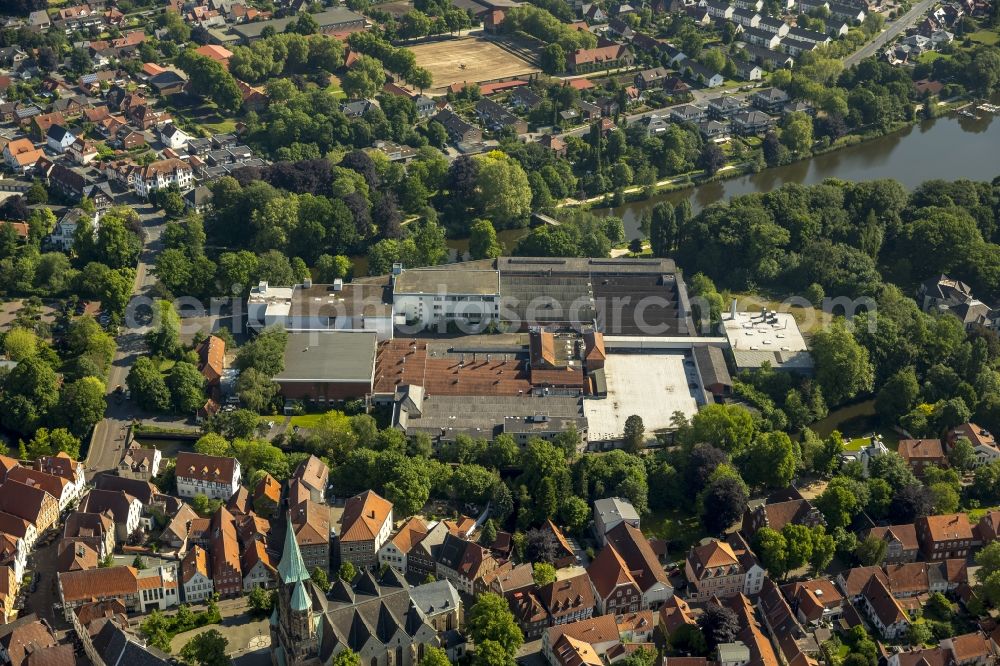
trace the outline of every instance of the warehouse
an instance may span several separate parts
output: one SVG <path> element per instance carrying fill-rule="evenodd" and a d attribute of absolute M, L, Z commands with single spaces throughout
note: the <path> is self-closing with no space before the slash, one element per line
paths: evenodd
<path fill-rule="evenodd" d="M 284 357 L 284 369 L 274 378 L 286 400 L 300 400 L 324 403 L 364 397 L 371 393 L 374 380 L 376 351 L 376 332 L 327 332 L 313 331 L 289 334 Z"/>

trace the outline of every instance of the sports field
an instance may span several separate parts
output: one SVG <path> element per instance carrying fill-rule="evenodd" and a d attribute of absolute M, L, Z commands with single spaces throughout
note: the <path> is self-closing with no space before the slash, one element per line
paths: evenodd
<path fill-rule="evenodd" d="M 433 89 L 437 90 L 445 88 L 453 83 L 477 83 L 540 72 L 538 68 L 515 55 L 486 40 L 469 37 L 465 38 L 420 44 L 409 47 L 416 57 L 416 64 L 427 69 L 433 77 Z"/>

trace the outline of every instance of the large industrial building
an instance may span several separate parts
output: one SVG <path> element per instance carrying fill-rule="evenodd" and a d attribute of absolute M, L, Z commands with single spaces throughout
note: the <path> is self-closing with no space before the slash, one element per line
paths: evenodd
<path fill-rule="evenodd" d="M 675 413 L 690 418 L 706 403 L 731 399 L 733 384 L 730 372 L 762 366 L 765 361 L 780 369 L 809 373 L 812 361 L 791 314 L 725 312 L 719 337 L 696 336 L 684 282 L 669 259 L 506 258 L 414 269 L 395 266 L 390 275 L 356 280 L 349 284 L 272 287 L 263 282 L 250 293 L 247 315 L 253 327 L 280 325 L 290 330 L 284 369 L 276 378 L 287 401 L 306 401 L 314 407 L 330 406 L 347 399 L 364 398 L 372 405 L 391 405 L 393 424 L 409 434 L 424 433 L 441 442 L 463 435 L 490 439 L 505 433 L 522 445 L 535 436 L 548 439 L 574 427 L 590 449 L 613 448 L 623 440 L 625 421 L 633 414 L 641 417 L 649 437 L 672 430 Z"/>

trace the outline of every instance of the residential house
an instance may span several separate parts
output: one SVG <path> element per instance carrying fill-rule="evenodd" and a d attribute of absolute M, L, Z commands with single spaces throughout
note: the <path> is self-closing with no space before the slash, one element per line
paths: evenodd
<path fill-rule="evenodd" d="M 86 140 L 77 136 L 67 149 L 66 153 L 72 162 L 79 165 L 86 165 L 96 160 L 99 155 L 96 144 L 92 141 Z"/>
<path fill-rule="evenodd" d="M 990 640 L 980 631 L 947 638 L 941 641 L 940 647 L 951 652 L 954 666 L 984 666 L 995 663 L 996 652 L 993 647 Z"/>
<path fill-rule="evenodd" d="M 743 99 L 729 95 L 723 95 L 708 100 L 708 113 L 711 118 L 720 121 L 728 119 L 745 108 L 745 103 Z"/>
<path fill-rule="evenodd" d="M 768 527 L 778 532 L 787 524 L 794 524 L 803 525 L 810 528 L 825 524 L 822 514 L 794 488 L 790 488 L 772 493 L 764 502 L 752 502 L 744 513 L 741 530 L 748 539 L 752 539 L 758 530 L 764 527 Z"/>
<path fill-rule="evenodd" d="M 66 509 L 68 505 L 79 497 L 81 488 L 67 479 L 31 468 L 18 465 L 7 474 L 7 482 L 14 481 L 43 490 L 56 499 L 60 511 Z"/>
<path fill-rule="evenodd" d="M 548 615 L 544 607 L 533 590 L 526 588 L 522 588 L 509 593 L 505 597 L 516 622 L 526 641 L 533 641 L 540 638 L 548 624 Z"/>
<path fill-rule="evenodd" d="M 160 541 L 181 552 L 186 550 L 191 525 L 196 521 L 201 520 L 193 509 L 187 503 L 182 503 L 177 511 L 160 534 Z"/>
<path fill-rule="evenodd" d="M 112 519 L 115 525 L 116 541 L 124 543 L 141 528 L 141 520 L 143 509 L 143 503 L 135 497 L 123 491 L 92 489 L 79 504 L 79 511 L 90 513 L 107 513 Z"/>
<path fill-rule="evenodd" d="M 278 579 L 276 566 L 267 550 L 263 541 L 255 540 L 244 548 L 242 559 L 243 585 L 244 592 L 248 592 L 257 587 L 272 589 L 277 586 Z"/>
<path fill-rule="evenodd" d="M 783 91 L 777 88 L 767 88 L 756 92 L 751 97 L 751 102 L 754 107 L 772 115 L 779 114 L 784 106 L 789 100 L 789 96 Z"/>
<path fill-rule="evenodd" d="M 57 499 L 43 489 L 9 479 L 0 486 L 0 511 L 24 519 L 34 526 L 36 534 L 40 535 L 57 523 L 59 516 L 59 507 Z"/>
<path fill-rule="evenodd" d="M 54 124 L 48 128 L 45 136 L 48 147 L 56 152 L 61 154 L 65 152 L 76 139 L 75 134 L 65 127 L 58 124 Z"/>
<path fill-rule="evenodd" d="M 57 666 L 71 665 L 75 663 L 71 646 L 60 646 L 47 622 L 38 619 L 35 614 L 29 614 L 15 620 L 11 618 L 10 624 L 5 624 L 0 630 L 0 659 L 5 664 L 16 666 L 31 666 L 38 664 Z M 68 647 L 68 661 L 65 652 Z"/>
<path fill-rule="evenodd" d="M 881 578 L 874 576 L 869 579 L 863 590 L 859 601 L 869 620 L 885 639 L 894 640 L 902 635 L 909 627 L 910 619 L 900 602 L 891 593 Z"/>
<path fill-rule="evenodd" d="M 413 97 L 413 101 L 416 107 L 418 117 L 423 118 L 428 118 L 434 115 L 437 111 L 436 99 L 423 94 L 420 94 Z"/>
<path fill-rule="evenodd" d="M 269 474 L 265 473 L 259 480 L 254 489 L 252 500 L 252 507 L 254 512 L 260 516 L 277 517 L 281 499 L 281 486 L 279 482 Z"/>
<path fill-rule="evenodd" d="M 136 569 L 129 567 L 110 567 L 57 573 L 57 586 L 67 621 L 72 622 L 71 616 L 74 609 L 82 605 L 101 601 L 118 600 L 132 613 L 140 609 L 138 576 Z"/>
<path fill-rule="evenodd" d="M 835 580 L 844 597 L 853 603 L 858 603 L 870 579 L 875 577 L 880 579 L 884 585 L 888 586 L 888 578 L 882 568 L 875 566 L 857 567 L 840 572 Z"/>
<path fill-rule="evenodd" d="M 782 592 L 799 621 L 805 624 L 817 624 L 838 619 L 843 614 L 844 597 L 830 579 L 814 579 L 808 581 L 792 583 L 782 587 Z"/>
<path fill-rule="evenodd" d="M 602 70 L 616 69 L 622 67 L 630 67 L 634 62 L 634 55 L 628 46 L 620 44 L 612 44 L 589 49 L 580 49 L 572 53 L 567 59 L 567 68 L 571 73 L 579 74 Z"/>
<path fill-rule="evenodd" d="M 296 540 L 303 558 L 309 571 L 319 568 L 325 572 L 329 572 L 330 566 L 330 518 L 329 509 L 324 505 L 307 500 L 294 506 L 290 510 L 291 526 L 295 533 Z"/>
<path fill-rule="evenodd" d="M 890 591 L 896 599 L 905 599 L 929 594 L 930 584 L 927 562 L 913 562 L 905 564 L 889 564 L 885 566 L 886 574 Z"/>
<path fill-rule="evenodd" d="M 707 107 L 700 106 L 693 104 L 684 104 L 676 106 L 670 108 L 669 119 L 677 123 L 691 123 L 695 124 L 708 120 L 708 112 Z"/>
<path fill-rule="evenodd" d="M 162 457 L 161 451 L 155 448 L 143 448 L 136 442 L 132 442 L 126 450 L 117 468 L 118 475 L 127 478 L 145 481 L 150 481 L 159 474 Z"/>
<path fill-rule="evenodd" d="M 415 544 L 411 548 L 407 555 L 407 573 L 419 576 L 435 575 L 440 548 L 450 531 L 444 521 L 440 521 L 431 526 L 426 535 Z"/>
<path fill-rule="evenodd" d="M 116 533 L 114 521 L 108 513 L 88 513 L 77 511 L 67 515 L 62 535 L 65 540 L 69 540 L 86 543 L 96 551 L 98 556 L 102 560 L 113 552 L 116 542 Z"/>
<path fill-rule="evenodd" d="M 625 561 L 613 545 L 607 545 L 594 558 L 587 570 L 598 609 L 603 614 L 616 614 L 639 611 L 642 603 L 642 592 Z"/>
<path fill-rule="evenodd" d="M 963 513 L 918 517 L 915 523 L 922 554 L 927 561 L 967 557 L 973 544 L 973 534 L 967 515 Z"/>
<path fill-rule="evenodd" d="M 316 456 L 311 455 L 306 460 L 300 463 L 292 476 L 293 479 L 298 479 L 308 491 L 313 502 L 320 503 L 325 503 L 329 476 L 329 468 Z"/>
<path fill-rule="evenodd" d="M 63 198 L 75 202 L 82 200 L 89 180 L 81 171 L 70 168 L 61 163 L 55 163 L 48 174 L 48 182 L 50 189 L 60 194 Z"/>
<path fill-rule="evenodd" d="M 701 84 L 708 88 L 712 88 L 720 86 L 724 83 L 725 79 L 721 73 L 711 70 L 699 62 L 689 59 L 683 62 L 680 67 L 681 72 L 691 80 Z"/>
<path fill-rule="evenodd" d="M 606 534 L 624 522 L 636 528 L 640 528 L 640 516 L 630 502 L 619 497 L 598 499 L 594 503 L 593 514 L 595 534 L 603 545 L 607 543 Z"/>
<path fill-rule="evenodd" d="M 34 167 L 36 163 L 44 154 L 42 150 L 36 148 L 32 142 L 26 138 L 21 138 L 8 142 L 3 149 L 3 157 L 8 167 L 17 173 L 25 173 Z"/>
<path fill-rule="evenodd" d="M 549 626 L 555 626 L 588 619 L 592 616 L 596 602 L 588 573 L 582 573 L 575 576 L 554 581 L 536 589 L 535 594 L 547 613 Z"/>
<path fill-rule="evenodd" d="M 413 547 L 417 543 L 427 535 L 429 527 L 421 517 L 415 516 L 407 520 L 400 528 L 393 537 L 386 541 L 378 551 L 378 562 L 380 566 L 392 566 L 404 573 L 407 571 L 407 555 Z"/>
<path fill-rule="evenodd" d="M 608 32 L 626 41 L 630 41 L 634 38 L 635 32 L 628 23 L 623 20 L 615 17 L 608 22 Z"/>
<path fill-rule="evenodd" d="M 761 48 L 773 50 L 777 48 L 782 42 L 782 38 L 777 34 L 759 27 L 754 28 L 745 28 L 740 38 L 747 43 Z"/>
<path fill-rule="evenodd" d="M 649 542 L 639 529 L 623 521 L 606 535 L 607 547 L 613 547 L 626 564 L 629 572 L 640 590 L 642 596 L 640 608 L 657 610 L 667 598 L 673 595 L 673 588 L 666 573 L 652 549 Z"/>
<path fill-rule="evenodd" d="M 958 439 L 963 437 L 969 440 L 974 449 L 976 459 L 974 466 L 978 467 L 995 461 L 1000 460 L 1000 449 L 997 445 L 996 440 L 990 431 L 974 423 L 969 422 L 960 425 L 950 431 L 947 437 L 949 451 Z"/>
<path fill-rule="evenodd" d="M 693 547 L 686 561 L 685 572 L 690 588 L 686 596 L 690 601 L 705 601 L 713 597 L 722 598 L 743 592 L 746 573 L 731 546 L 725 541 L 713 540 L 709 543 Z"/>
<path fill-rule="evenodd" d="M 350 560 L 359 570 L 376 566 L 378 552 L 391 534 L 393 522 L 392 515 L 392 504 L 373 491 L 368 490 L 347 500 L 342 517 L 339 544 L 341 562 Z"/>
<path fill-rule="evenodd" d="M 621 636 L 615 615 L 603 615 L 584 620 L 550 627 L 543 632 L 541 653 L 550 666 L 597 666 L 603 663 L 601 656 L 620 646 Z"/>
<path fill-rule="evenodd" d="M 201 214 L 206 213 L 211 204 L 212 198 L 212 192 L 207 186 L 201 185 L 190 190 L 183 195 L 184 204 L 187 209 L 196 213 Z"/>
<path fill-rule="evenodd" d="M 531 88 L 527 86 L 522 86 L 512 91 L 509 100 L 513 107 L 526 111 L 531 111 L 539 107 L 544 101 L 543 97 Z"/>
<path fill-rule="evenodd" d="M 738 531 L 727 535 L 725 540 L 735 555 L 744 573 L 744 580 L 742 593 L 747 596 L 756 596 L 760 591 L 766 578 L 766 571 L 760 563 L 757 557 L 747 542 Z"/>
<path fill-rule="evenodd" d="M 184 451 L 177 455 L 176 470 L 176 479 L 178 494 L 182 497 L 193 498 L 200 493 L 212 499 L 228 500 L 239 487 L 241 478 L 241 469 L 239 461 L 234 458 L 207 455 Z"/>
<path fill-rule="evenodd" d="M 527 122 L 512 113 L 499 104 L 488 98 L 481 98 L 476 104 L 475 109 L 480 121 L 489 128 L 496 130 L 509 128 L 517 134 L 523 134 L 527 132 Z"/>
<path fill-rule="evenodd" d="M 511 560 L 498 565 L 495 569 L 483 575 L 482 588 L 507 599 L 513 594 L 530 590 L 533 597 L 535 585 L 533 571 L 533 566 L 529 563 L 515 564 Z"/>
<path fill-rule="evenodd" d="M 734 134 L 742 136 L 751 136 L 764 134 L 774 125 L 774 119 L 766 113 L 752 108 L 751 110 L 741 111 L 732 116 L 732 127 Z"/>
<path fill-rule="evenodd" d="M 243 577 L 240 552 L 233 515 L 224 507 L 220 507 L 212 516 L 209 528 L 209 539 L 212 564 L 212 579 L 215 592 L 224 598 L 238 596 L 243 592 Z"/>
<path fill-rule="evenodd" d="M 142 167 L 134 172 L 131 184 L 139 196 L 146 198 L 153 192 L 175 185 L 182 191 L 189 189 L 193 184 L 193 170 L 190 165 L 183 161 L 175 158 L 171 158 L 153 162 L 146 166 Z"/>
<path fill-rule="evenodd" d="M 175 151 L 184 149 L 191 137 L 172 122 L 168 122 L 159 128 L 159 136 L 162 143 L 168 148 Z"/>
<path fill-rule="evenodd" d="M 687 602 L 678 595 L 674 595 L 664 603 L 659 612 L 659 625 L 661 634 L 668 642 L 680 628 L 685 626 L 692 627 L 697 627 L 697 622 Z"/>
<path fill-rule="evenodd" d="M 226 345 L 222 339 L 214 335 L 210 335 L 195 349 L 198 356 L 198 370 L 204 376 L 207 386 L 211 387 L 218 386 L 225 368 L 225 357 Z"/>
<path fill-rule="evenodd" d="M 189 604 L 202 602 L 212 597 L 214 590 L 213 582 L 210 575 L 208 554 L 204 548 L 196 545 L 191 548 L 184 557 L 181 564 L 181 580 L 184 603 Z"/>
<path fill-rule="evenodd" d="M 887 546 L 884 562 L 892 564 L 915 562 L 919 549 L 915 525 L 910 524 L 875 527 L 868 531 L 867 536 L 877 538 L 885 542 Z"/>
<path fill-rule="evenodd" d="M 432 120 L 436 121 L 443 125 L 452 141 L 456 143 L 478 143 L 482 141 L 482 130 L 467 122 L 456 114 L 449 110 L 445 109 L 433 116 Z"/>
<path fill-rule="evenodd" d="M 748 81 L 758 81 L 762 80 L 763 74 L 762 68 L 752 62 L 740 61 L 736 61 L 735 64 L 738 76 L 743 80 Z"/>
<path fill-rule="evenodd" d="M 449 580 L 458 589 L 468 594 L 477 594 L 485 591 L 484 578 L 500 565 L 488 550 L 475 543 L 450 533 L 444 538 L 439 551 L 436 569 L 438 577 Z"/>
<path fill-rule="evenodd" d="M 941 440 L 937 439 L 900 439 L 897 450 L 900 455 L 917 476 L 923 476 L 925 470 L 928 466 L 947 467 L 948 461 Z"/>

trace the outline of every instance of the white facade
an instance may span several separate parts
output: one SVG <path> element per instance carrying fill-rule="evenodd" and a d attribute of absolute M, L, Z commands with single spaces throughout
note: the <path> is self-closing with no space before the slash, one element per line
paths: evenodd
<path fill-rule="evenodd" d="M 244 592 L 248 592 L 257 587 L 261 587 L 268 589 L 275 587 L 276 577 L 263 562 L 258 560 L 254 566 L 248 571 L 244 572 L 243 583 Z"/>
<path fill-rule="evenodd" d="M 47 136 L 46 141 L 49 148 L 61 154 L 65 152 L 76 139 L 72 132 L 66 130 L 58 140 L 52 136 Z"/>
<path fill-rule="evenodd" d="M 332 287 L 331 291 L 323 297 L 316 297 L 308 303 L 302 292 L 313 288 L 312 283 L 298 284 L 289 287 L 276 287 L 263 282 L 251 288 L 247 303 L 248 326 L 256 329 L 271 326 L 279 326 L 289 331 L 374 331 L 379 341 L 393 339 L 393 319 L 391 306 L 386 305 L 381 312 L 365 312 L 364 301 L 354 302 L 354 285 L 344 285 L 338 281 Z M 293 314 L 293 304 L 304 307 L 312 305 L 315 312 L 301 312 L 299 306 Z"/>
<path fill-rule="evenodd" d="M 172 123 L 167 123 L 160 129 L 159 133 L 161 141 L 164 145 L 173 150 L 179 150 L 185 147 L 190 140 L 192 138 Z"/>
<path fill-rule="evenodd" d="M 140 612 L 146 613 L 154 609 L 165 610 L 180 603 L 178 590 L 176 569 L 174 565 L 158 566 L 155 570 L 149 570 L 141 572 L 138 580 Z M 144 575 L 148 571 L 152 573 Z"/>
<path fill-rule="evenodd" d="M 436 269 L 418 269 L 404 270 L 396 267 L 393 276 L 393 312 L 397 319 L 410 324 L 429 326 L 443 322 L 466 323 L 474 325 L 499 318 L 501 297 L 499 283 L 499 272 L 494 270 L 478 270 L 456 271 Z"/>
<path fill-rule="evenodd" d="M 661 582 L 657 582 L 642 593 L 642 600 L 643 608 L 650 609 L 658 609 L 667 600 L 673 596 L 674 589 L 669 585 Z"/>
<path fill-rule="evenodd" d="M 13 560 L 10 565 L 14 572 L 15 578 L 18 584 L 22 582 L 24 571 L 26 566 L 28 553 L 29 549 L 24 539 L 19 537 L 13 537 L 11 534 L 11 539 L 16 539 L 15 546 L 15 554 Z"/>
<path fill-rule="evenodd" d="M 140 500 L 133 498 L 129 505 L 129 509 L 125 527 L 126 531 L 126 537 L 134 533 L 142 524 L 142 519 L 143 505 Z"/>
<path fill-rule="evenodd" d="M 378 551 L 378 562 L 380 566 L 390 566 L 404 573 L 407 571 L 407 555 L 399 550 L 397 546 L 391 540 L 385 542 Z"/>
<path fill-rule="evenodd" d="M 766 571 L 760 565 L 755 563 L 745 574 L 743 590 L 743 594 L 747 596 L 753 596 L 759 594 L 762 588 L 763 583 L 766 576 Z"/>
<path fill-rule="evenodd" d="M 241 472 L 239 461 L 234 461 L 234 470 L 232 479 L 225 481 L 208 481 L 194 477 L 185 476 L 178 470 L 176 478 L 178 493 L 180 497 L 192 498 L 200 494 L 204 495 L 210 499 L 228 500 L 240 486 Z"/>
<path fill-rule="evenodd" d="M 193 186 L 194 180 L 193 170 L 187 165 L 177 167 L 168 171 L 150 168 L 155 164 L 148 167 L 134 171 L 131 176 L 130 184 L 139 196 L 146 198 L 153 192 L 175 185 L 182 191 L 189 189 Z"/>
<path fill-rule="evenodd" d="M 184 603 L 195 603 L 203 601 L 211 597 L 214 591 L 213 581 L 199 572 L 194 575 L 183 585 Z"/>

